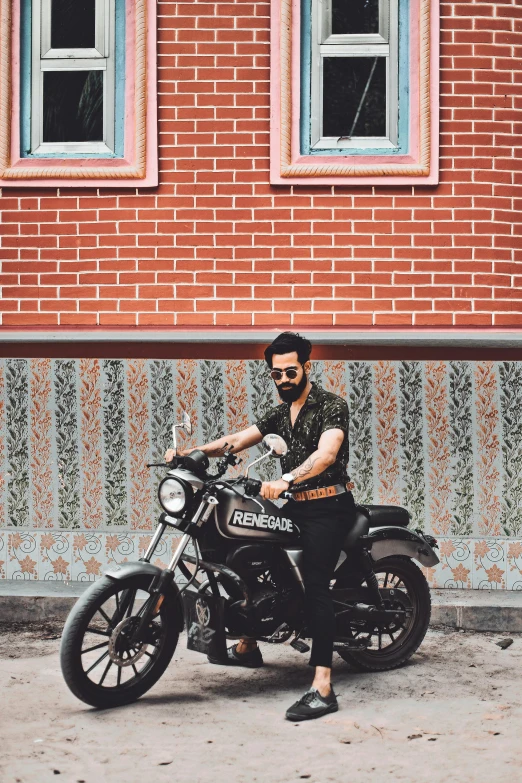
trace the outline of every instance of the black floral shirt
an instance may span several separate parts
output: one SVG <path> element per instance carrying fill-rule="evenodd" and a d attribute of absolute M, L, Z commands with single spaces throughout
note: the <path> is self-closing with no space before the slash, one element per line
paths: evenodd
<path fill-rule="evenodd" d="M 347 471 L 349 455 L 348 433 L 349 429 L 349 415 L 347 402 L 337 395 L 323 389 L 312 382 L 312 388 L 292 428 L 290 416 L 291 403 L 282 403 L 274 408 L 256 424 L 262 435 L 273 433 L 282 437 L 288 445 L 288 453 L 281 459 L 282 473 L 291 471 L 304 463 L 307 458 L 317 449 L 321 434 L 330 429 L 341 429 L 346 434 L 337 456 L 336 461 L 320 474 L 308 480 L 296 484 L 300 490 L 314 489 L 335 484 L 345 484 L 349 479 Z"/>

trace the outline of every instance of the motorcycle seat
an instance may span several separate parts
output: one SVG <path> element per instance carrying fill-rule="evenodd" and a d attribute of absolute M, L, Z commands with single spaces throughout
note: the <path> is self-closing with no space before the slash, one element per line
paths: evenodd
<path fill-rule="evenodd" d="M 368 534 L 369 530 L 369 522 L 368 517 L 362 508 L 357 507 L 355 521 L 345 538 L 343 544 L 343 550 L 346 551 L 354 547 L 359 538 Z"/>
<path fill-rule="evenodd" d="M 409 512 L 404 508 L 399 506 L 383 505 L 365 505 L 363 506 L 357 506 L 357 509 L 367 516 L 370 528 L 384 526 L 391 526 L 408 527 L 411 518 Z"/>
<path fill-rule="evenodd" d="M 370 529 L 374 527 L 387 526 L 391 526 L 408 527 L 410 520 L 410 513 L 405 509 L 398 506 L 356 505 L 356 511 L 355 522 L 346 536 L 343 545 L 343 550 L 346 551 L 354 546 L 360 537 L 368 534 Z"/>

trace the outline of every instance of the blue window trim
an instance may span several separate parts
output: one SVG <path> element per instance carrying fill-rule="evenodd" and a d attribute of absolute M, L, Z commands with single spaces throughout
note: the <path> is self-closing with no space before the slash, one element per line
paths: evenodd
<path fill-rule="evenodd" d="M 399 0 L 399 38 L 398 45 L 399 59 L 398 90 L 399 100 L 398 123 L 398 143 L 396 148 L 332 149 L 311 149 L 310 141 L 311 131 L 310 125 L 311 109 L 311 10 L 312 0 L 302 0 L 301 15 L 301 86 L 300 107 L 301 111 L 300 132 L 300 140 L 301 154 L 308 156 L 375 156 L 388 155 L 392 156 L 408 154 L 409 142 L 409 107 L 410 99 L 409 46 L 409 0 Z"/>
<path fill-rule="evenodd" d="M 126 40 L 125 17 L 125 0 L 115 0 L 115 153 L 73 153 L 65 155 L 61 153 L 51 154 L 38 154 L 30 153 L 31 105 L 31 49 L 32 35 L 31 30 L 32 0 L 22 0 L 20 27 L 21 31 L 20 50 L 20 157 L 32 159 L 69 158 L 92 159 L 96 158 L 111 159 L 124 157 L 125 82 Z"/>

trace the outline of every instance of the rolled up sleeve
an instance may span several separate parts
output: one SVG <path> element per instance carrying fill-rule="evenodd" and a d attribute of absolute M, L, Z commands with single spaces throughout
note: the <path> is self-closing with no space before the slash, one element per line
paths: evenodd
<path fill-rule="evenodd" d="M 331 429 L 341 429 L 348 437 L 349 429 L 349 415 L 348 406 L 345 400 L 338 398 L 328 402 L 325 406 L 323 412 L 323 417 L 320 430 L 320 435 Z"/>

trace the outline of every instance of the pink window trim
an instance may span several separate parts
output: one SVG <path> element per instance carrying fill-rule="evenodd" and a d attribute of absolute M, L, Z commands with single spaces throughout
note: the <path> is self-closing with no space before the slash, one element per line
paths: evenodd
<path fill-rule="evenodd" d="M 271 34 L 272 46 L 271 71 L 271 155 L 270 178 L 271 184 L 352 184 L 356 185 L 381 184 L 438 184 L 439 72 L 439 3 L 435 0 L 412 0 L 410 6 L 410 154 L 399 156 L 378 156 L 374 155 L 351 157 L 308 155 L 300 155 L 300 97 L 301 89 L 300 16 L 301 0 L 272 0 Z"/>
<path fill-rule="evenodd" d="M 120 159 L 50 159 L 21 158 L 19 154 L 20 92 L 20 0 L 14 0 L 12 7 L 12 25 L 10 17 L 11 0 L 0 0 L 0 186 L 5 187 L 83 187 L 137 187 L 156 186 L 158 182 L 156 56 L 156 0 L 136 0 L 128 3 L 126 14 L 126 64 L 124 158 Z"/>

